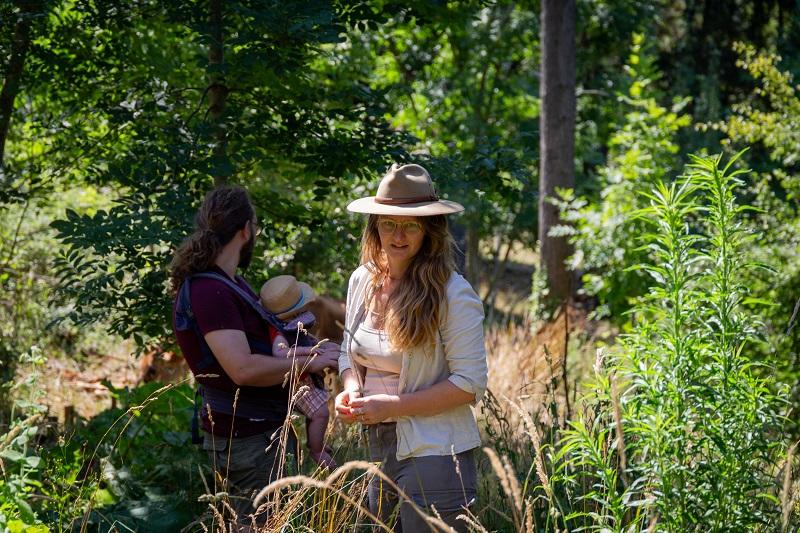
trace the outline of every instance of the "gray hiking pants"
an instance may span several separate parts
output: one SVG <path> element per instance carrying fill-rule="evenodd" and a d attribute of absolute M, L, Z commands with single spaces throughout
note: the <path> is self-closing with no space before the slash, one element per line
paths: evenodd
<path fill-rule="evenodd" d="M 400 498 L 391 487 L 376 476 L 369 486 L 369 501 L 370 511 L 388 525 L 394 524 L 393 531 L 411 533 L 438 532 L 443 530 L 430 525 L 407 501 L 408 497 L 427 514 L 435 516 L 434 507 L 442 520 L 459 532 L 468 532 L 466 522 L 455 518 L 464 512 L 464 508 L 474 503 L 476 497 L 477 475 L 473 449 L 455 455 L 414 457 L 397 461 L 396 423 L 382 423 L 368 426 L 367 433 L 370 457 L 371 461 L 380 462 L 380 469 L 398 485 L 407 498 Z"/>
<path fill-rule="evenodd" d="M 278 431 L 276 430 L 247 437 L 229 439 L 204 433 L 203 449 L 207 451 L 212 467 L 215 472 L 215 482 L 221 479 L 222 486 L 217 486 L 215 490 L 228 492 L 230 496 L 230 504 L 236 514 L 235 519 L 241 524 L 251 524 L 253 519 L 259 525 L 266 523 L 268 516 L 265 512 L 254 514 L 256 510 L 252 504 L 253 497 L 266 486 L 280 477 L 286 470 L 279 472 L 279 464 L 285 452 L 296 455 L 296 441 L 293 432 L 289 431 L 289 441 L 285 451 L 281 448 L 277 438 L 271 441 L 270 437 Z"/>

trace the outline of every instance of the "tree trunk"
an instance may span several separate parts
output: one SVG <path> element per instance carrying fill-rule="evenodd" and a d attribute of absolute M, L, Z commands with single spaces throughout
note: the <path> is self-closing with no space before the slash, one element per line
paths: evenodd
<path fill-rule="evenodd" d="M 19 91 L 26 56 L 30 47 L 30 20 L 23 11 L 19 16 L 15 26 L 11 52 L 5 78 L 0 96 L 0 169 L 4 168 L 4 152 L 14 106 L 14 102 Z"/>
<path fill-rule="evenodd" d="M 571 276 L 564 261 L 571 255 L 571 248 L 566 238 L 548 236 L 552 227 L 561 223 L 557 207 L 549 201 L 556 196 L 556 188 L 573 188 L 575 183 L 574 170 L 574 139 L 576 108 L 575 85 L 575 23 L 576 13 L 575 0 L 542 0 L 541 21 L 541 59 L 542 63 L 540 86 L 541 109 L 540 118 L 540 163 L 539 236 L 541 253 L 540 267 L 545 269 L 550 297 L 557 304 L 568 300 L 572 291 Z"/>
<path fill-rule="evenodd" d="M 449 228 L 454 240 L 456 248 L 455 255 L 456 268 L 459 273 L 466 276 L 466 258 L 467 242 L 466 227 L 461 223 L 455 220 L 449 221 Z"/>
<path fill-rule="evenodd" d="M 215 137 L 214 156 L 215 163 L 214 180 L 216 186 L 225 183 L 228 178 L 227 173 L 221 171 L 220 163 L 225 159 L 227 138 L 223 115 L 229 90 L 225 83 L 224 75 L 222 70 L 224 58 L 223 51 L 223 0 L 210 0 L 210 43 L 208 60 L 210 73 L 208 90 L 209 102 L 209 116 L 214 124 Z"/>
<path fill-rule="evenodd" d="M 478 223 L 472 220 L 467 228 L 466 239 L 467 251 L 466 249 L 465 268 L 466 272 L 465 277 L 474 288 L 479 292 L 480 270 L 480 243 Z"/>

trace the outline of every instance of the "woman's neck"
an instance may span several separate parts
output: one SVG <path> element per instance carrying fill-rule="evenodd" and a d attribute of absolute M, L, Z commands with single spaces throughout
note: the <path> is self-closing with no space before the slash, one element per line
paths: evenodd
<path fill-rule="evenodd" d="M 387 275 L 390 279 L 394 280 L 398 280 L 402 278 L 405 274 L 407 270 L 408 264 L 401 264 L 393 263 L 390 261 L 387 266 L 388 266 Z"/>

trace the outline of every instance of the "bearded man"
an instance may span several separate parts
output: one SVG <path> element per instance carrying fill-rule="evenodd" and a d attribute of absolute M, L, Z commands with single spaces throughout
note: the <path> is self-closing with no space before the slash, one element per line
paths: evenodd
<path fill-rule="evenodd" d="M 338 350 L 329 349 L 306 357 L 284 358 L 271 356 L 271 343 L 268 330 L 270 315 L 260 307 L 258 296 L 244 279 L 236 274 L 237 269 L 246 269 L 252 258 L 256 235 L 260 234 L 254 207 L 245 189 L 237 186 L 220 186 L 208 193 L 195 218 L 195 230 L 176 251 L 169 271 L 175 296 L 173 311 L 173 326 L 178 344 L 200 387 L 202 398 L 201 423 L 204 434 L 202 442 L 215 473 L 215 492 L 228 492 L 239 524 L 262 525 L 267 517 L 266 511 L 257 512 L 252 505 L 252 495 L 281 475 L 285 450 L 295 450 L 291 433 L 286 431 L 290 386 L 284 386 L 287 373 L 320 372 L 326 367 L 337 368 Z"/>

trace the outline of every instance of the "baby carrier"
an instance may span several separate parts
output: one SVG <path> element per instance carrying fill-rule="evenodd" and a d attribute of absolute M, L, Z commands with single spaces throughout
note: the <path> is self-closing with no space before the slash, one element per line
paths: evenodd
<path fill-rule="evenodd" d="M 198 326 L 191 304 L 191 281 L 198 278 L 214 279 L 223 283 L 230 288 L 268 324 L 276 328 L 288 339 L 293 339 L 297 335 L 297 331 L 287 330 L 282 322 L 266 310 L 249 294 L 230 278 L 216 272 L 201 272 L 186 278 L 179 289 L 176 304 L 176 315 L 175 326 L 177 331 L 193 331 L 199 344 L 201 352 L 201 359 L 198 365 L 200 375 L 216 361 L 215 357 Z M 234 393 L 205 384 L 199 384 L 195 397 L 194 413 L 191 426 L 193 443 L 198 444 L 202 441 L 199 429 L 199 415 L 198 398 L 203 397 L 202 404 L 207 406 L 213 411 L 228 415 L 248 418 L 282 422 L 286 416 L 287 406 L 285 401 L 252 396 L 242 389 L 234 405 Z M 271 345 L 257 340 L 248 339 L 251 350 L 270 357 L 272 353 Z"/>

